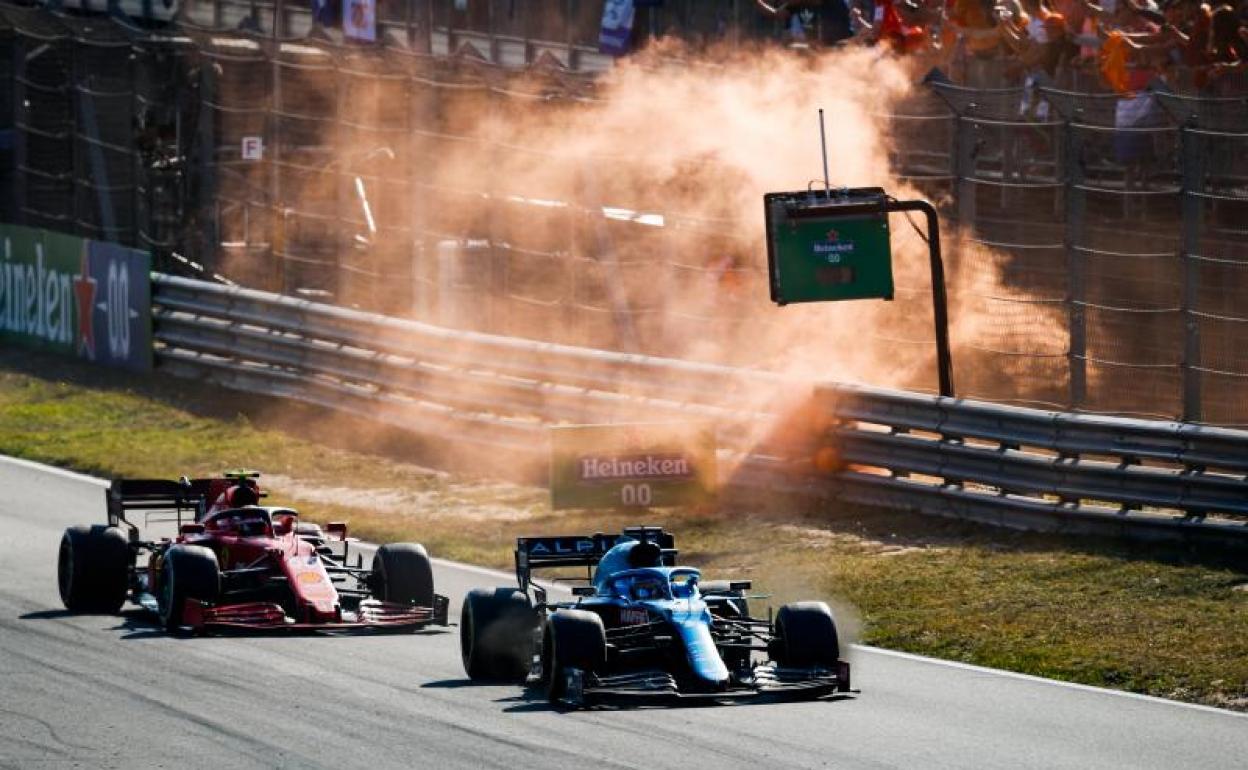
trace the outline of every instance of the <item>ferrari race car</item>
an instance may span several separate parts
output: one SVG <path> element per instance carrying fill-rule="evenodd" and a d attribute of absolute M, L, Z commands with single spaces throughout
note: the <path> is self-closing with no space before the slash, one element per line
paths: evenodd
<path fill-rule="evenodd" d="M 474 589 L 464 599 L 460 624 L 462 661 L 471 680 L 514 681 L 541 687 L 549 701 L 573 707 L 612 701 L 663 698 L 724 699 L 761 696 L 815 698 L 850 692 L 850 665 L 841 659 L 834 615 L 824 602 L 802 602 L 783 605 L 773 619 L 752 618 L 749 606 L 749 581 L 702 581 L 699 569 L 676 566 L 673 536 L 655 527 L 626 528 L 622 535 L 519 538 L 514 554 L 519 588 Z M 574 585 L 572 602 L 554 602 L 531 578 L 535 568 L 587 567 L 587 585 Z"/>
<path fill-rule="evenodd" d="M 258 505 L 262 495 L 253 472 L 234 472 L 218 478 L 169 480 L 115 480 L 106 492 L 107 525 L 70 527 L 62 536 L 58 559 L 58 588 L 66 609 L 76 612 L 117 613 L 127 599 L 155 613 L 169 632 L 187 628 L 198 631 L 260 630 L 335 631 L 358 629 L 413 630 L 432 624 L 447 625 L 448 599 L 434 593 L 430 560 L 422 546 L 410 543 L 380 545 L 367 569 L 358 548 L 352 555 L 345 523 L 329 523 L 324 531 L 314 523 L 301 522 L 293 509 Z M 145 511 L 144 529 L 154 522 L 171 522 L 177 525 L 176 537 L 148 540 L 141 537 L 141 528 L 126 517 L 136 511 Z"/>

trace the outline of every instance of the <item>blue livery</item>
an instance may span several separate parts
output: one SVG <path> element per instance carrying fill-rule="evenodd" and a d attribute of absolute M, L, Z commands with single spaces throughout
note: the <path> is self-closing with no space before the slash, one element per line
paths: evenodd
<path fill-rule="evenodd" d="M 473 680 L 511 679 L 542 688 L 553 703 L 575 706 L 634 699 L 699 697 L 713 699 L 767 696 L 814 698 L 850 692 L 849 665 L 841 657 L 833 614 L 823 602 L 801 602 L 783 606 L 773 619 L 751 617 L 749 603 L 749 582 L 703 581 L 700 569 L 677 565 L 673 536 L 655 527 L 632 527 L 619 535 L 519 538 L 516 551 L 518 588 L 476 589 L 465 598 L 461 619 L 461 651 L 467 672 Z M 586 567 L 585 584 L 573 587 L 573 601 L 552 601 L 547 590 L 532 581 L 534 569 Z"/>

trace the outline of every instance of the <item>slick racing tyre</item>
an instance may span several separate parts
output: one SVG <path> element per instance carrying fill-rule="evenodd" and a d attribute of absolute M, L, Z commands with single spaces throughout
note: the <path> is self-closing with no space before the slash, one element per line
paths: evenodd
<path fill-rule="evenodd" d="M 799 668 L 822 667 L 834 667 L 839 659 L 839 640 L 832 612 L 825 602 L 798 602 L 785 605 L 778 612 L 775 621 L 775 638 L 773 642 L 773 659 L 782 666 Z"/>
<path fill-rule="evenodd" d="M 161 621 L 167 632 L 176 632 L 184 625 L 183 616 L 186 600 L 191 599 L 207 602 L 214 602 L 220 594 L 220 570 L 215 553 L 207 547 L 180 544 L 172 546 L 164 553 L 161 566 L 157 596 L 158 609 Z"/>
<path fill-rule="evenodd" d="M 471 680 L 523 681 L 531 667 L 539 618 L 531 606 L 526 594 L 516 589 L 501 587 L 496 589 L 476 588 L 466 595 L 461 609 L 460 630 L 461 657 L 466 672 Z"/>
<path fill-rule="evenodd" d="M 551 703 L 558 703 L 566 694 L 566 679 L 567 669 L 574 668 L 590 673 L 600 669 L 606 660 L 606 636 L 602 620 L 596 613 L 580 610 L 559 610 L 549 617 L 544 631 L 542 649 L 542 684 L 548 699 Z"/>
<path fill-rule="evenodd" d="M 72 612 L 117 614 L 125 600 L 129 585 L 129 574 L 132 557 L 127 539 L 119 528 L 98 525 L 71 527 L 65 530 L 60 544 L 58 556 L 58 588 L 65 607 Z"/>
<path fill-rule="evenodd" d="M 434 588 L 431 561 L 422 545 L 411 543 L 392 543 L 380 546 L 375 553 L 372 566 L 372 589 L 375 597 L 383 601 L 427 607 L 434 607 Z"/>

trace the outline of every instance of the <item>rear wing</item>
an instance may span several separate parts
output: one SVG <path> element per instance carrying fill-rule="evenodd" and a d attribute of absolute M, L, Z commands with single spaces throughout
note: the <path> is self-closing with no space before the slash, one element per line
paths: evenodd
<path fill-rule="evenodd" d="M 588 575 L 606 553 L 617 544 L 632 540 L 655 543 L 661 550 L 662 563 L 667 566 L 674 566 L 678 552 L 675 547 L 673 535 L 658 527 L 625 527 L 620 535 L 597 533 L 590 535 L 538 537 L 518 537 L 515 553 L 516 573 L 520 589 L 527 592 L 530 585 L 533 570 L 538 569 L 575 566 L 585 566 Z"/>
<path fill-rule="evenodd" d="M 159 511 L 173 513 L 180 528 L 184 513 L 189 513 L 192 521 L 206 510 L 212 496 L 241 477 L 238 473 L 228 474 L 218 478 L 188 479 L 184 477 L 177 481 L 160 479 L 118 479 L 113 481 L 105 493 L 108 522 L 110 526 L 119 527 L 123 524 L 129 528 L 132 540 L 138 538 L 138 526 L 126 518 L 129 511 Z"/>

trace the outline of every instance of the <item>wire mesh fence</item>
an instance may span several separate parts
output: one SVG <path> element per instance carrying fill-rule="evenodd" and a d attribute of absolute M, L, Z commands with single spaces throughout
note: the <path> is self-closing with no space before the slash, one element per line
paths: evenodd
<path fill-rule="evenodd" d="M 1037 402 L 1060 407 L 1241 425 L 1248 421 L 1243 361 L 1223 352 L 1238 349 L 1245 312 L 1238 269 L 1248 267 L 1240 217 L 1248 213 L 1248 178 L 1242 157 L 1248 148 L 1248 98 L 1199 98 L 1159 92 L 1128 94 L 1078 93 L 1048 88 L 982 90 L 939 82 L 930 84 L 945 104 L 955 140 L 939 137 L 928 142 L 928 157 L 952 143 L 952 214 L 975 234 L 973 240 L 994 250 L 995 267 L 1008 285 L 1028 295 L 1009 302 L 1033 309 L 1030 315 L 1001 310 L 1001 297 L 977 297 L 980 316 L 993 319 L 960 356 L 963 394 L 990 399 Z M 1005 365 L 1012 377 L 979 376 L 970 360 L 991 371 Z M 1061 351 L 1055 349 L 1054 328 L 1065 330 Z M 1014 347 L 999 344 L 1019 328 Z M 1043 324 L 1034 313 L 1047 310 Z"/>
<path fill-rule="evenodd" d="M 520 112 L 557 122 L 601 108 L 596 47 L 600 9 L 566 0 L 534 1 L 519 15 L 510 2 L 381 1 L 377 7 L 381 45 L 351 45 L 317 29 L 306 12 L 276 3 L 189 3 L 178 25 L 152 29 L 0 3 L 0 168 L 4 219 L 151 248 L 161 268 L 464 328 L 614 349 L 760 364 L 749 345 L 714 345 L 714 340 L 764 338 L 773 332 L 748 309 L 767 295 L 761 245 L 725 212 L 652 210 L 629 176 L 651 168 L 643 156 L 625 173 L 610 155 L 547 145 L 510 126 Z M 959 226 L 947 235 L 959 394 L 1028 405 L 1190 419 L 1224 425 L 1248 425 L 1248 356 L 1241 345 L 1248 322 L 1248 100 L 1153 93 L 1125 96 L 1039 87 L 979 89 L 932 81 L 888 116 L 893 175 L 929 193 Z M 924 281 L 900 275 L 887 333 L 871 338 L 901 358 L 931 356 L 930 301 Z M 641 17 L 642 25 L 740 37 L 767 31 L 747 3 L 686 2 Z M 899 248 L 916 237 L 899 221 L 892 228 Z"/>

